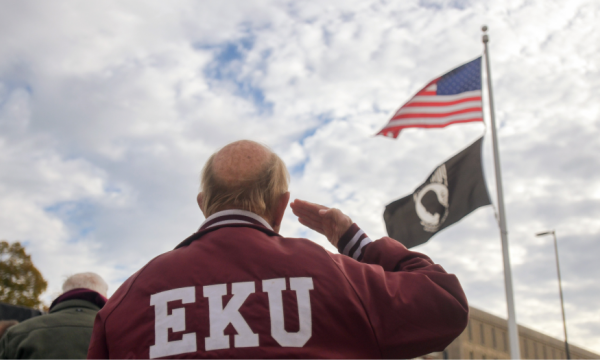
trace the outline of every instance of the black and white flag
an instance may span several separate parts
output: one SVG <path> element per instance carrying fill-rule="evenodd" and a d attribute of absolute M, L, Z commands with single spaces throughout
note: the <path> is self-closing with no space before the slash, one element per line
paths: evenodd
<path fill-rule="evenodd" d="M 388 235 L 402 243 L 409 248 L 425 243 L 437 232 L 455 223 L 479 207 L 491 204 L 483 175 L 481 157 L 482 137 L 465 149 L 435 169 L 425 182 L 415 190 L 413 194 L 395 201 L 386 206 L 384 217 Z"/>

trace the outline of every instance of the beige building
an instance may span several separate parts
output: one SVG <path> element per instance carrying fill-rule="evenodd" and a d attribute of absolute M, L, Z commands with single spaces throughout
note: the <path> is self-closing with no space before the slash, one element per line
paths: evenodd
<path fill-rule="evenodd" d="M 434 353 L 424 357 L 432 359 L 510 359 L 507 320 L 498 317 L 475 308 L 471 307 L 469 323 L 464 332 L 448 346 L 444 352 Z M 518 326 L 521 357 L 523 359 L 566 359 L 565 346 L 563 341 L 538 332 L 522 326 Z M 600 355 L 590 352 L 569 343 L 570 354 L 572 359 L 600 359 Z"/>

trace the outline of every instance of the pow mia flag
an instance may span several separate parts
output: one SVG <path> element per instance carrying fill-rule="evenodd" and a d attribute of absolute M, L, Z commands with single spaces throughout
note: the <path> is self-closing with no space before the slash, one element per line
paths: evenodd
<path fill-rule="evenodd" d="M 455 223 L 479 207 L 491 204 L 482 171 L 481 155 L 482 137 L 465 149 L 435 169 L 425 182 L 415 190 L 413 194 L 395 201 L 386 206 L 384 217 L 388 235 L 402 243 L 408 248 L 423 244 L 439 231 Z"/>

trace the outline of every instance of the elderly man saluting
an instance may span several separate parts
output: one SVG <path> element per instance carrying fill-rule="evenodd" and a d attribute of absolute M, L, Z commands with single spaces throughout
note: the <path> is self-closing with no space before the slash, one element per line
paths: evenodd
<path fill-rule="evenodd" d="M 206 218 L 199 230 L 170 251 L 155 258 L 126 281 L 116 292 L 96 317 L 88 358 L 172 357 L 271 358 L 409 358 L 444 349 L 467 326 L 468 304 L 458 280 L 423 254 L 407 250 L 403 245 L 387 237 L 373 241 L 348 217 L 339 210 L 299 200 L 290 205 L 302 224 L 323 234 L 341 253 L 333 254 L 308 239 L 287 238 L 279 235 L 279 228 L 290 197 L 288 190 L 289 175 L 283 161 L 267 148 L 253 141 L 239 141 L 228 145 L 210 157 L 203 169 L 198 203 Z"/>

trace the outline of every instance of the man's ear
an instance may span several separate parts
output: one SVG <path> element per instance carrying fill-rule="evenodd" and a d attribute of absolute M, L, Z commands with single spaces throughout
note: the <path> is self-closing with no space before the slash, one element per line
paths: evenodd
<path fill-rule="evenodd" d="M 290 198 L 290 192 L 285 192 L 287 193 L 282 194 L 278 200 L 276 206 L 275 210 L 272 216 L 272 221 L 271 225 L 276 233 L 279 233 L 281 223 L 286 209 Z"/>
<path fill-rule="evenodd" d="M 205 213 L 203 206 L 203 194 L 201 191 L 197 196 L 197 202 L 204 216 L 205 216 L 206 218 Z"/>

